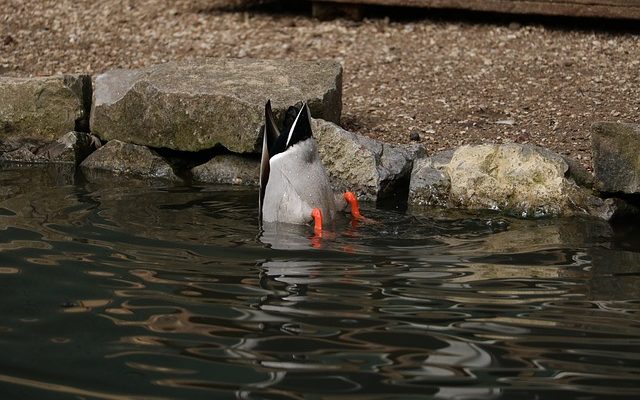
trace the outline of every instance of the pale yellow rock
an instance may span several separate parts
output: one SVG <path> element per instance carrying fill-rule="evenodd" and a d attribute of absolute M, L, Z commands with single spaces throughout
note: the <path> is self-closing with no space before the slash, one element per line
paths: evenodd
<path fill-rule="evenodd" d="M 522 216 L 569 215 L 606 213 L 606 205 L 587 190 L 579 187 L 573 181 L 564 177 L 569 167 L 561 156 L 546 149 L 531 145 L 509 144 L 488 144 L 473 146 L 462 146 L 455 151 L 447 169 L 451 182 L 450 195 L 451 201 L 458 206 L 471 209 L 491 209 L 503 211 Z"/>

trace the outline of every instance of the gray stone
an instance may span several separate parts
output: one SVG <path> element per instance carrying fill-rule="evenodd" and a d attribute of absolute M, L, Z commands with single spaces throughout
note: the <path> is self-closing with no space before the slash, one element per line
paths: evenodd
<path fill-rule="evenodd" d="M 96 150 L 101 147 L 101 142 L 96 136 L 82 132 L 69 132 L 54 142 L 48 144 L 37 150 L 37 156 L 44 158 L 48 162 L 61 162 L 72 163 L 78 165 L 88 156 Z"/>
<path fill-rule="evenodd" d="M 446 170 L 454 152 L 453 150 L 447 150 L 435 154 L 430 157 L 423 157 L 415 160 L 411 174 L 411 180 L 409 190 L 409 203 L 416 205 L 438 206 L 445 207 L 449 205 L 450 180 Z"/>
<path fill-rule="evenodd" d="M 91 99 L 91 78 L 87 75 L 62 75 L 58 76 L 27 78 L 7 77 L 0 77 L 0 92 L 2 96 L 0 103 L 0 137 L 4 140 L 11 138 L 30 139 L 42 141 L 52 141 L 72 130 L 88 131 L 88 125 L 89 107 Z"/>
<path fill-rule="evenodd" d="M 531 145 L 511 144 L 487 144 L 475 146 L 462 146 L 456 149 L 446 170 L 451 182 L 450 200 L 455 206 L 471 209 L 493 209 L 526 217 L 582 215 L 593 215 L 603 219 L 609 219 L 614 213 L 613 205 L 595 196 L 587 189 L 577 186 L 574 181 L 565 177 L 569 167 L 562 157 L 546 149 Z"/>
<path fill-rule="evenodd" d="M 423 151 L 421 147 L 407 147 L 379 142 L 369 138 L 346 131 L 333 123 L 319 119 L 312 120 L 314 136 L 318 143 L 318 147 L 321 158 L 335 191 L 353 191 L 361 200 L 378 201 L 392 197 L 399 191 L 407 189 L 414 158 Z"/>
<path fill-rule="evenodd" d="M 592 173 L 590 172 L 583 166 L 577 161 L 567 156 L 561 155 L 564 160 L 567 164 L 568 168 L 566 175 L 569 178 L 574 180 L 577 185 L 583 187 L 591 189 L 595 189 L 595 179 Z"/>
<path fill-rule="evenodd" d="M 236 184 L 241 185 L 259 185 L 259 174 L 260 164 L 259 160 L 235 155 L 227 154 L 229 155 L 220 155 L 216 156 L 204 164 L 195 167 L 191 170 L 192 176 L 194 181 L 208 183 Z"/>
<path fill-rule="evenodd" d="M 181 180 L 175 174 L 170 164 L 154 151 L 144 146 L 127 143 L 117 140 L 112 140 L 107 143 L 87 157 L 80 165 L 83 171 L 100 171 L 107 172 L 118 175 L 129 175 L 142 178 L 156 178 L 174 181 Z"/>
<path fill-rule="evenodd" d="M 265 101 L 270 98 L 277 119 L 282 119 L 287 107 L 301 101 L 307 101 L 314 116 L 337 122 L 341 115 L 342 71 L 340 64 L 326 61 L 308 62 L 284 60 L 208 59 L 198 63 L 173 62 L 138 70 L 116 70 L 107 72 L 96 77 L 94 98 L 91 115 L 91 131 L 104 140 L 119 140 L 141 145 L 187 151 L 198 151 L 220 145 L 236 153 L 259 152 L 261 145 L 260 128 L 263 123 Z"/>
<path fill-rule="evenodd" d="M 5 161 L 31 163 L 68 163 L 76 165 L 102 145 L 98 138 L 90 134 L 82 132 L 69 132 L 53 142 L 45 143 L 39 141 L 18 139 L 9 139 L 0 143 L 0 160 Z"/>
<path fill-rule="evenodd" d="M 640 193 L 640 125 L 627 123 L 600 122 L 592 125 L 592 143 L 594 172 L 598 189 L 604 192 L 620 192 L 628 194 Z"/>
<path fill-rule="evenodd" d="M 27 139 L 17 139 L 9 138 L 4 140 L 0 144 L 0 161 L 32 163 L 39 163 L 47 161 L 42 158 L 37 156 L 38 149 L 45 145 L 44 142 Z"/>

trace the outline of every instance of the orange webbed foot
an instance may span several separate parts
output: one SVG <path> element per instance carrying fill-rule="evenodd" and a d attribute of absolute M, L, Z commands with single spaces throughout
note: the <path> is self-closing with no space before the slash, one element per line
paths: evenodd
<path fill-rule="evenodd" d="M 356 219 L 361 219 L 362 215 L 360 214 L 358 202 L 356 197 L 354 193 L 352 192 L 344 192 L 343 196 L 345 200 L 349 205 L 350 207 L 351 215 Z"/>
<path fill-rule="evenodd" d="M 344 200 L 348 203 L 350 207 L 350 211 L 353 218 L 352 223 L 354 227 L 358 222 L 367 223 L 378 223 L 377 221 L 366 217 L 361 214 L 359 209 L 358 200 L 353 192 L 344 192 L 343 196 Z"/>
<path fill-rule="evenodd" d="M 320 209 L 318 208 L 313 208 L 311 212 L 311 216 L 314 222 L 314 234 L 318 237 L 322 237 L 322 225 L 323 227 L 322 218 L 322 213 Z"/>

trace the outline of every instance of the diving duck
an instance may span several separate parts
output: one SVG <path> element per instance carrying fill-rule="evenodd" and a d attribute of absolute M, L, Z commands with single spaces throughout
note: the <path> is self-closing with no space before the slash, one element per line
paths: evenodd
<path fill-rule="evenodd" d="M 322 232 L 323 225 L 333 223 L 338 212 L 349 206 L 352 216 L 357 219 L 361 218 L 356 197 L 351 191 L 338 196 L 332 191 L 327 174 L 320 158 L 315 140 L 312 134 L 310 109 L 305 102 L 300 108 L 288 107 L 282 134 L 276 125 L 269 99 L 265 106 L 265 121 L 263 129 L 263 141 L 260 177 L 259 210 L 261 222 L 268 223 L 277 222 L 295 224 L 307 224 L 312 222 L 316 233 Z"/>

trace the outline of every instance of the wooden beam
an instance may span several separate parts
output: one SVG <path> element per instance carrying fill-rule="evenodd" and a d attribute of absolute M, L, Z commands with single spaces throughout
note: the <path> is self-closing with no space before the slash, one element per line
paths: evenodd
<path fill-rule="evenodd" d="M 363 5 L 352 3 L 345 3 L 337 4 L 333 2 L 319 1 L 313 1 L 312 6 L 312 17 L 321 20 L 328 20 L 339 16 L 356 21 L 359 21 L 363 19 Z"/>
<path fill-rule="evenodd" d="M 331 3 L 344 5 L 349 4 L 353 5 L 358 4 L 436 8 L 445 8 L 523 14 L 558 15 L 582 17 L 598 17 L 632 19 L 640 19 L 640 0 L 325 0 L 319 1 L 311 0 L 314 4 L 323 2 L 323 7 L 327 7 Z"/>

